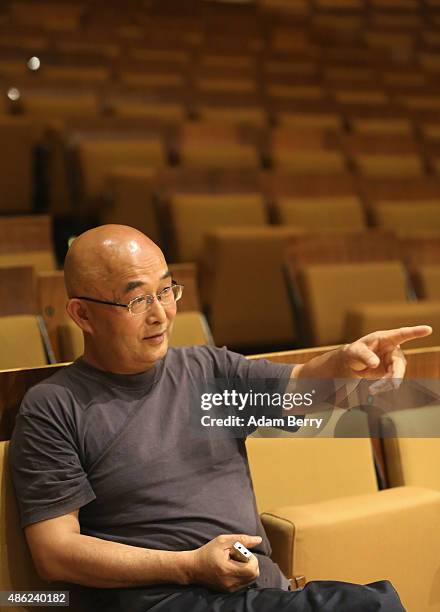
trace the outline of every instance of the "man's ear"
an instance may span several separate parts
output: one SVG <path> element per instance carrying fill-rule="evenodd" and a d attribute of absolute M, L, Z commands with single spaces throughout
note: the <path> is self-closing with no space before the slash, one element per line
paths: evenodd
<path fill-rule="evenodd" d="M 72 319 L 83 331 L 88 333 L 92 333 L 92 329 L 89 318 L 87 306 L 80 300 L 76 298 L 70 298 L 66 306 L 67 312 Z"/>

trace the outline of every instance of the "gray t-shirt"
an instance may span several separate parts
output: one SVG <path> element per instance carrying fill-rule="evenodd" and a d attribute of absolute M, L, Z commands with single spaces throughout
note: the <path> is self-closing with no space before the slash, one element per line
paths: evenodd
<path fill-rule="evenodd" d="M 10 447 L 12 475 L 18 501 L 22 527 L 79 509 L 80 533 L 140 547 L 177 551 L 197 548 L 218 535 L 225 533 L 244 533 L 262 535 L 262 543 L 254 550 L 262 556 L 260 586 L 286 586 L 278 569 L 269 559 L 270 546 L 259 519 L 243 439 L 214 436 L 194 439 L 191 430 L 191 412 L 196 409 L 191 399 L 200 389 L 200 381 L 216 378 L 248 380 L 267 378 L 287 380 L 293 366 L 276 364 L 265 360 L 249 360 L 228 350 L 210 347 L 168 349 L 166 356 L 150 371 L 134 375 L 120 375 L 101 372 L 80 359 L 29 390 L 21 405 Z"/>

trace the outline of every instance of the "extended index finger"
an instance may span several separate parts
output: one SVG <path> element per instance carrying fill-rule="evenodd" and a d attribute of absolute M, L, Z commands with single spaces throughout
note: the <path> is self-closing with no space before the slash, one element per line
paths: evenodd
<path fill-rule="evenodd" d="M 413 326 L 397 328 L 398 329 L 386 330 L 380 333 L 382 338 L 393 342 L 393 344 L 398 345 L 408 341 L 430 335 L 433 331 L 431 326 L 425 325 L 419 325 L 417 326 Z"/>

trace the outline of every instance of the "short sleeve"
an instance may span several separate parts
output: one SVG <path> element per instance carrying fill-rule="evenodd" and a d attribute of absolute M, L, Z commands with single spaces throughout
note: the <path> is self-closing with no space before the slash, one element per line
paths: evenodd
<path fill-rule="evenodd" d="M 45 393 L 36 387 L 27 393 L 20 408 L 10 445 L 9 453 L 12 478 L 19 507 L 21 527 L 25 527 L 33 523 L 63 515 L 81 507 L 94 500 L 96 497 L 81 463 L 75 437 L 74 428 L 66 416 L 66 406 L 56 397 L 45 397 Z"/>
<path fill-rule="evenodd" d="M 281 397 L 286 391 L 295 364 L 282 364 L 273 362 L 266 359 L 249 359 L 224 347 L 220 348 L 209 347 L 214 363 L 214 376 L 217 380 L 213 384 L 210 393 L 222 394 L 225 389 L 231 392 L 237 393 L 243 397 L 251 394 L 253 398 L 245 400 L 245 407 L 238 408 L 238 413 L 235 404 L 227 403 L 217 406 L 211 406 L 212 417 L 217 409 L 215 417 L 222 418 L 229 416 L 244 419 L 235 428 L 234 424 L 228 431 L 235 437 L 246 437 L 255 431 L 258 425 L 252 420 L 265 416 L 280 417 L 282 412 L 282 403 L 277 401 L 277 396 Z M 295 427 L 294 432 L 299 428 Z"/>
<path fill-rule="evenodd" d="M 224 349 L 225 353 L 226 368 L 228 374 L 228 378 L 234 378 L 242 380 L 246 382 L 253 380 L 268 379 L 280 381 L 280 385 L 284 386 L 290 377 L 295 364 L 282 364 L 273 362 L 266 359 L 249 359 L 235 352 Z M 279 390 L 284 392 L 284 388 Z"/>

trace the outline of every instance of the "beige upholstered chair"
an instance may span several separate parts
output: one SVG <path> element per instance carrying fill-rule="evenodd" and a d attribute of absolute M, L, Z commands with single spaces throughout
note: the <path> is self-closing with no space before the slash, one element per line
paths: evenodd
<path fill-rule="evenodd" d="M 8 369 L 28 367 L 35 367 L 47 365 L 48 362 L 40 329 L 43 324 L 41 318 L 31 315 L 14 315 L 10 316 L 0 317 L 0 369 Z"/>
<path fill-rule="evenodd" d="M 264 202 L 260 194 L 241 194 L 190 194 L 174 195 L 170 203 L 170 216 L 175 238 L 177 261 L 195 261 L 200 260 L 205 234 L 210 230 L 220 227 L 233 227 L 254 225 L 263 227 L 266 223 L 266 210 Z"/>
<path fill-rule="evenodd" d="M 381 426 L 384 439 L 383 442 L 388 479 L 391 486 L 395 487 L 404 486 L 422 486 L 440 491 L 440 404 L 435 404 L 424 407 L 404 409 L 387 413 L 381 417 Z"/>
<path fill-rule="evenodd" d="M 248 438 L 247 448 L 259 511 L 273 550 L 272 557 L 288 577 L 305 576 L 306 580 L 337 580 L 365 583 L 386 578 L 390 580 L 398 591 L 406 609 L 427 612 L 436 610 L 440 600 L 440 585 L 438 581 L 438 548 L 440 544 L 440 492 L 413 486 L 377 491 L 370 439 L 300 438 L 291 437 L 278 439 Z M 416 571 L 410 560 L 417 560 Z"/>

